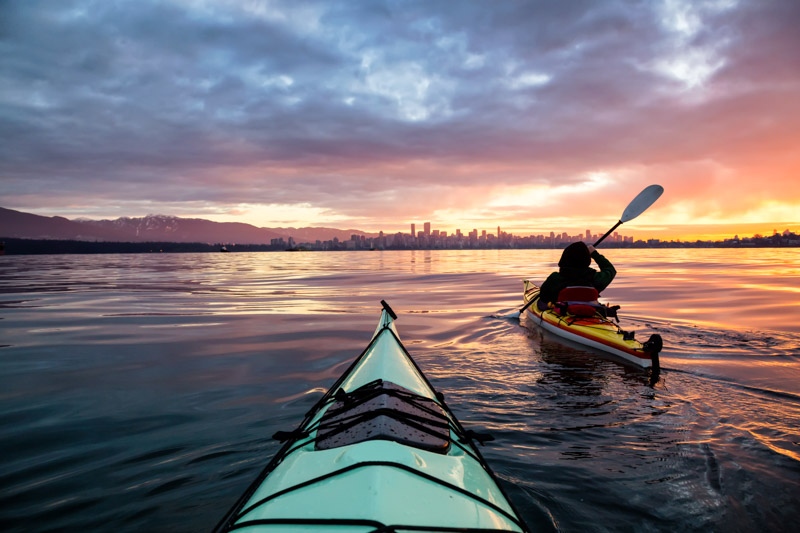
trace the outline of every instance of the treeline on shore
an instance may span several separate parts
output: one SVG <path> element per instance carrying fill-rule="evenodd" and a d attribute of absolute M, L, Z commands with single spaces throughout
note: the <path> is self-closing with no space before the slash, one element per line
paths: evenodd
<path fill-rule="evenodd" d="M 41 239 L 0 238 L 0 254 L 13 255 L 58 254 L 108 254 L 131 253 L 199 253 L 222 252 L 321 251 L 335 251 L 376 249 L 347 246 L 345 241 L 331 247 L 320 248 L 312 244 L 287 248 L 285 242 L 269 244 L 225 244 L 165 242 L 117 242 Z M 719 241 L 688 241 L 684 242 L 652 240 L 627 243 L 608 242 L 603 244 L 603 248 L 731 248 L 754 247 L 800 247 L 800 237 L 793 233 L 765 237 L 757 236 L 750 238 Z M 563 248 L 567 243 L 557 243 L 553 246 L 501 246 L 501 248 L 530 249 Z M 430 248 L 404 247 L 388 247 L 384 249 L 430 249 Z M 470 249 L 479 247 L 461 246 L 456 249 Z"/>
<path fill-rule="evenodd" d="M 219 252 L 226 248 L 230 251 L 245 252 L 268 251 L 276 251 L 280 248 L 269 245 L 250 244 L 246 245 L 230 245 L 226 247 L 221 244 L 166 242 L 115 242 L 64 240 L 36 239 L 0 238 L 4 243 L 2 249 L 6 255 L 63 254 L 106 254 L 129 253 L 190 253 Z"/>

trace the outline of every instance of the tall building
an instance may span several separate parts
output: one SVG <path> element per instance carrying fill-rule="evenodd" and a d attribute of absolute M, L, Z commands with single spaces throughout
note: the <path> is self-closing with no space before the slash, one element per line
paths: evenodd
<path fill-rule="evenodd" d="M 415 225 L 413 222 L 411 225 L 411 233 L 412 237 L 414 237 L 416 236 Z"/>
<path fill-rule="evenodd" d="M 425 236 L 430 236 L 431 234 L 431 223 L 429 222 L 425 222 L 424 225 L 424 232 Z"/>

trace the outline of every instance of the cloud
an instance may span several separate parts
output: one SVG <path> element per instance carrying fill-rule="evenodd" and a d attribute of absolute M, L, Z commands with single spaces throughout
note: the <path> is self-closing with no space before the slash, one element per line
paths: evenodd
<path fill-rule="evenodd" d="M 0 205 L 55 214 L 85 208 L 87 215 L 113 214 L 142 215 L 141 209 L 172 214 L 234 212 L 241 206 L 292 206 L 332 221 L 403 227 L 408 217 L 464 216 L 494 224 L 525 218 L 527 205 L 512 206 L 507 199 L 536 192 L 554 212 L 614 216 L 633 192 L 658 179 L 677 208 L 655 212 L 665 220 L 711 212 L 730 217 L 731 209 L 756 213 L 762 202 L 778 201 L 800 207 L 799 158 L 795 145 L 800 132 L 799 3 L 791 1 L 548 2 L 463 3 L 419 1 L 385 2 L 198 1 L 192 0 L 121 2 L 63 0 L 42 2 L 4 1 L 0 38 Z M 268 209 L 241 208 L 262 218 L 247 221 L 269 226 Z M 721 199 L 713 207 L 700 190 Z"/>

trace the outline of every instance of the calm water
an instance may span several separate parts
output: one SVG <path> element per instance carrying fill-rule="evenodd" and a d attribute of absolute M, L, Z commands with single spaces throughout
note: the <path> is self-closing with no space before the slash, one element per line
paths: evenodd
<path fill-rule="evenodd" d="M 221 518 L 279 446 L 269 438 L 277 429 L 290 430 L 365 346 L 379 317 L 379 300 L 386 299 L 399 314 L 398 329 L 408 348 L 467 428 L 493 433 L 496 439 L 482 450 L 532 529 L 572 531 L 797 531 L 800 509 L 800 249 L 749 250 L 606 250 L 621 273 L 603 297 L 621 306 L 620 319 L 642 339 L 656 331 L 664 337 L 662 380 L 651 389 L 643 372 L 561 344 L 511 316 L 521 305 L 522 278 L 543 279 L 558 259 L 558 251 L 456 251 L 70 256 L 0 256 L 0 531 L 207 531 Z"/>

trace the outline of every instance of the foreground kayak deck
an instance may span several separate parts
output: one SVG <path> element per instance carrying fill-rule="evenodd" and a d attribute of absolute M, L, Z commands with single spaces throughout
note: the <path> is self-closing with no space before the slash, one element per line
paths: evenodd
<path fill-rule="evenodd" d="M 642 368 L 652 368 L 653 376 L 658 380 L 659 364 L 659 353 L 662 347 L 660 336 L 654 335 L 645 343 L 635 340 L 632 333 L 623 331 L 619 326 L 610 320 L 598 315 L 587 317 L 577 317 L 567 314 L 559 314 L 553 309 L 538 309 L 539 287 L 529 280 L 524 280 L 524 289 L 523 298 L 526 305 L 526 313 L 533 323 L 545 330 L 569 341 L 596 349 L 624 360 Z"/>
<path fill-rule="evenodd" d="M 395 314 L 383 301 L 379 325 L 366 349 L 309 413 L 297 429 L 290 433 L 276 436 L 287 441 L 221 523 L 216 531 L 329 531 L 342 532 L 461 531 L 529 531 L 498 484 L 496 478 L 473 443 L 476 435 L 466 432 L 405 349 L 394 326 Z"/>

